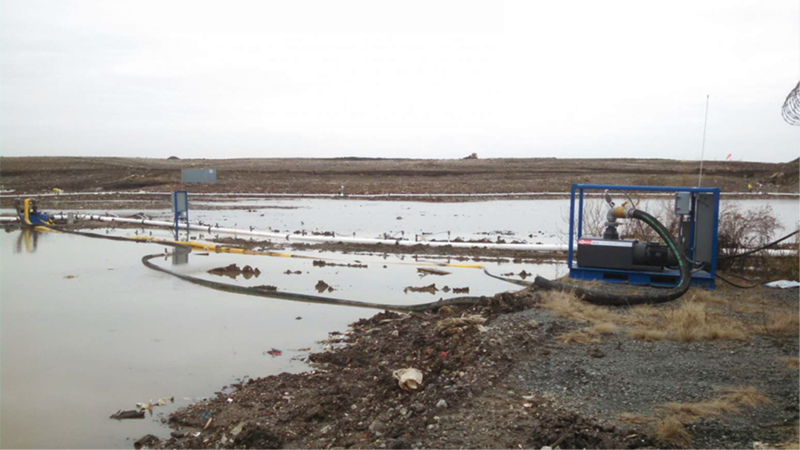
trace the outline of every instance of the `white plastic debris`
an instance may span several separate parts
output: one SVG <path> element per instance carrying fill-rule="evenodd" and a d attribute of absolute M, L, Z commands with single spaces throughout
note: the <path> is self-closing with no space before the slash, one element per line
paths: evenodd
<path fill-rule="evenodd" d="M 420 370 L 413 368 L 404 368 L 394 371 L 393 374 L 394 378 L 398 380 L 398 383 L 401 388 L 408 391 L 412 391 L 417 389 L 420 384 L 421 386 L 423 379 L 423 375 Z"/>
<path fill-rule="evenodd" d="M 767 287 L 784 289 L 800 287 L 800 282 L 796 281 L 786 280 L 780 280 L 764 284 Z"/>

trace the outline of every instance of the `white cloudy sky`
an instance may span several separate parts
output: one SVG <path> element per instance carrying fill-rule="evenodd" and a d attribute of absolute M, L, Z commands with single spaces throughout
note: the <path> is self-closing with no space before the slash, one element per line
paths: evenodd
<path fill-rule="evenodd" d="M 0 155 L 72 155 L 218 157 L 355 156 L 457 158 L 476 151 L 482 157 L 661 157 L 699 159 L 706 94 L 710 95 L 706 157 L 721 160 L 730 152 L 736 160 L 787 161 L 800 155 L 800 128 L 787 125 L 779 114 L 784 99 L 800 78 L 800 7 L 797 0 L 620 1 L 374 0 L 148 1 L 0 0 Z"/>

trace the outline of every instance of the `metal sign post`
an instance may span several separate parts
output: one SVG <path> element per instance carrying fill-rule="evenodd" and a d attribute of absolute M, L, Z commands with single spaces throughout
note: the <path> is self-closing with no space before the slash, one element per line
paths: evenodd
<path fill-rule="evenodd" d="M 181 217 L 185 218 L 187 234 L 187 239 L 188 241 L 189 229 L 189 220 L 188 213 L 189 209 L 188 202 L 188 191 L 174 191 L 172 194 L 172 209 L 174 213 L 174 218 L 175 240 L 179 240 L 179 225 Z"/>

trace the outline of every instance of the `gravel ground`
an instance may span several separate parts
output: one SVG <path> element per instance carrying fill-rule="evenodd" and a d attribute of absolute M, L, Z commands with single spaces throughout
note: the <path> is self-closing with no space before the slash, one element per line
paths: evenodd
<path fill-rule="evenodd" d="M 588 415 L 602 423 L 618 423 L 620 413 L 631 413 L 650 417 L 658 405 L 670 402 L 697 402 L 716 397 L 715 387 L 756 387 L 770 398 L 772 404 L 745 410 L 743 414 L 698 421 L 689 430 L 694 438 L 692 445 L 701 448 L 752 448 L 754 441 L 774 442 L 797 439 L 798 403 L 798 370 L 785 367 L 780 357 L 798 357 L 798 340 L 755 336 L 749 341 L 704 341 L 688 343 L 667 340 L 652 342 L 633 339 L 624 332 L 605 336 L 601 344 L 563 344 L 556 340 L 547 341 L 549 357 L 519 362 L 509 374 L 506 383 L 515 390 L 536 393 L 567 409 Z M 505 321 L 534 320 L 549 334 L 556 335 L 568 330 L 582 328 L 581 324 L 558 317 L 548 310 L 534 308 L 499 318 L 493 326 L 503 327 Z M 768 292 L 781 303 L 797 307 L 797 290 Z"/>
<path fill-rule="evenodd" d="M 772 444 L 798 441 L 798 368 L 787 368 L 780 358 L 798 356 L 798 335 L 793 332 L 771 337 L 757 333 L 759 308 L 790 314 L 798 308 L 797 290 L 785 291 L 762 288 L 744 292 L 722 287 L 704 304 L 715 314 L 728 314 L 754 331 L 744 341 L 700 341 L 688 343 L 669 340 L 646 342 L 633 339 L 623 331 L 603 336 L 600 344 L 563 344 L 558 336 L 587 325 L 555 315 L 547 305 L 546 294 L 529 290 L 482 299 L 479 305 L 405 316 L 385 312 L 354 324 L 348 332 L 331 336 L 336 345 L 309 357 L 316 371 L 302 374 L 284 374 L 251 381 L 240 389 L 172 413 L 169 420 L 173 438 L 153 445 L 174 448 L 280 447 L 300 448 L 663 448 L 674 445 L 660 439 L 654 424 L 660 405 L 670 402 L 693 403 L 713 399 L 721 395 L 715 388 L 755 387 L 772 401 L 766 405 L 742 408 L 739 412 L 685 422 L 694 448 L 752 448 L 757 441 Z M 390 374 L 399 367 L 418 367 L 425 375 L 419 390 L 405 393 Z M 466 325 L 440 331 L 441 322 L 477 313 L 486 318 L 485 327 Z M 697 300 L 697 289 L 680 300 L 656 307 L 662 314 Z M 635 424 L 619 417 L 629 412 L 645 419 Z M 628 310 L 614 309 L 618 319 Z"/>

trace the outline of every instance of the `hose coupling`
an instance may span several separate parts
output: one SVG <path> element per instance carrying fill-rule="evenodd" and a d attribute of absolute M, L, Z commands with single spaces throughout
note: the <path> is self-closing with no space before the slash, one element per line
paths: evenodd
<path fill-rule="evenodd" d="M 614 207 L 612 211 L 613 217 L 623 219 L 626 218 L 632 218 L 634 213 L 636 209 L 632 205 L 625 201 L 622 205 Z"/>

